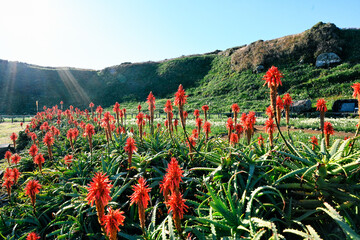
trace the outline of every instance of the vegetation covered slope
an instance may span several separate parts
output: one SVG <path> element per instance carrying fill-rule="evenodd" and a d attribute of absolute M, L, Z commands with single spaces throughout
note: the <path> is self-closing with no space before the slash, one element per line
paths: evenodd
<path fill-rule="evenodd" d="M 0 113 L 32 113 L 36 112 L 35 101 L 39 99 L 39 105 L 56 105 L 63 99 L 65 106 L 86 107 L 91 101 L 98 105 L 109 106 L 116 101 L 136 104 L 145 100 L 148 93 L 152 90 L 157 99 L 171 97 L 180 83 L 189 90 L 189 94 L 193 96 L 190 104 L 207 103 L 213 111 L 229 111 L 223 107 L 227 103 L 238 102 L 243 109 L 263 110 L 265 93 L 266 89 L 262 87 L 262 79 L 263 73 L 253 73 L 253 69 L 260 64 L 267 68 L 276 64 L 284 74 L 284 85 L 279 89 L 280 93 L 289 92 L 297 99 L 325 97 L 329 100 L 350 97 L 350 85 L 360 79 L 360 31 L 356 29 L 339 29 L 333 24 L 318 23 L 310 29 L 302 33 L 268 41 L 258 41 L 245 46 L 208 54 L 188 56 L 159 62 L 132 63 L 125 63 L 98 71 L 67 68 L 49 68 L 14 62 L 0 61 Z M 329 69 L 319 69 L 315 67 L 316 56 L 324 52 L 334 52 L 342 58 L 342 64 Z"/>

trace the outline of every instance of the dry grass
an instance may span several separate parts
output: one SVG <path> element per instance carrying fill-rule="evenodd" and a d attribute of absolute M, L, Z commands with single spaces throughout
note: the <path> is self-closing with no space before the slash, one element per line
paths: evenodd
<path fill-rule="evenodd" d="M 10 141 L 10 136 L 13 132 L 17 133 L 22 130 L 22 129 L 19 122 L 11 123 L 7 122 L 4 122 L 0 123 L 0 144 L 12 143 L 11 139 Z M 23 126 L 27 126 L 25 122 Z"/>
<path fill-rule="evenodd" d="M 341 56 L 344 40 L 340 36 L 341 30 L 334 25 L 330 24 L 319 23 L 310 29 L 302 33 L 287 36 L 267 41 L 260 40 L 252 43 L 244 47 L 237 49 L 232 56 L 232 66 L 237 71 L 248 69 L 253 69 L 259 65 L 263 65 L 266 67 L 283 63 L 287 63 L 290 61 L 295 61 L 299 62 L 301 60 L 306 63 L 314 63 L 316 58 L 320 53 L 327 52 L 334 52 Z"/>

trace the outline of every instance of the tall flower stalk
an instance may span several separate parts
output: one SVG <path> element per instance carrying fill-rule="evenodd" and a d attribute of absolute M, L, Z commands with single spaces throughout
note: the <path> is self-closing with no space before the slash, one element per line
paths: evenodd
<path fill-rule="evenodd" d="M 207 142 L 209 137 L 209 133 L 211 133 L 211 123 L 207 121 L 206 121 L 203 126 L 203 130 L 205 134 L 205 141 Z"/>
<path fill-rule="evenodd" d="M 155 103 L 155 98 L 152 92 L 150 92 L 147 98 L 147 102 L 149 106 L 150 118 L 150 125 L 151 133 L 153 136 L 154 132 L 154 113 L 156 108 Z"/>
<path fill-rule="evenodd" d="M 91 109 L 92 118 L 94 118 L 94 114 L 93 110 L 94 106 L 94 103 L 91 102 L 89 105 L 89 106 Z"/>
<path fill-rule="evenodd" d="M 235 126 L 237 123 L 237 119 L 239 111 L 240 113 L 240 109 L 238 105 L 239 104 L 233 103 L 235 104 L 232 104 L 231 108 L 234 115 L 234 122 Z"/>
<path fill-rule="evenodd" d="M 36 211 L 35 205 L 36 201 L 36 194 L 39 193 L 42 186 L 41 185 L 37 180 L 30 180 L 27 184 L 25 188 L 25 195 L 28 195 L 30 197 L 31 201 L 31 203 L 33 207 L 34 215 Z"/>
<path fill-rule="evenodd" d="M 50 159 L 54 158 L 52 156 L 52 148 L 51 148 L 54 142 L 54 139 L 51 133 L 52 132 L 47 132 L 43 140 L 44 144 L 47 146 L 48 150 L 49 157 Z"/>
<path fill-rule="evenodd" d="M 145 123 L 144 120 L 145 115 L 141 112 L 139 112 L 136 118 L 137 118 L 136 122 L 138 126 L 139 131 L 139 135 L 140 141 L 142 141 L 143 131 L 143 124 Z"/>
<path fill-rule="evenodd" d="M 137 149 L 135 141 L 132 137 L 128 137 L 126 141 L 126 143 L 124 149 L 126 153 L 127 151 L 128 155 L 128 169 L 131 169 L 132 161 L 132 159 L 133 153 L 137 151 Z"/>
<path fill-rule="evenodd" d="M 209 106 L 208 105 L 204 105 L 203 104 L 202 109 L 204 113 L 204 119 L 206 123 L 207 120 L 207 113 L 209 109 Z"/>
<path fill-rule="evenodd" d="M 281 97 L 279 96 L 277 96 L 276 101 L 276 115 L 278 123 L 280 126 L 281 119 L 281 115 L 283 108 L 284 110 L 284 105 Z"/>
<path fill-rule="evenodd" d="M 267 84 L 270 90 L 270 101 L 273 113 L 275 113 L 276 109 L 276 105 L 277 89 L 279 85 L 282 85 L 281 78 L 283 78 L 283 76 L 281 72 L 279 71 L 277 67 L 273 66 L 266 72 L 266 73 L 263 78 L 265 81 L 264 87 Z"/>
<path fill-rule="evenodd" d="M 275 126 L 274 121 L 272 118 L 268 118 L 270 119 L 266 120 L 265 125 L 265 132 L 269 134 L 269 139 L 270 147 L 273 148 L 273 134 L 275 130 Z"/>
<path fill-rule="evenodd" d="M 169 164 L 162 182 L 160 184 L 160 192 L 162 192 L 166 202 L 167 201 L 168 201 L 169 194 L 172 193 L 179 192 L 180 181 L 181 183 L 184 171 L 180 167 L 176 158 L 171 158 L 171 160 Z"/>
<path fill-rule="evenodd" d="M 91 124 L 87 124 L 85 128 L 84 136 L 87 137 L 89 144 L 90 152 L 92 156 L 92 137 L 95 133 L 95 129 L 93 125 Z"/>
<path fill-rule="evenodd" d="M 330 135 L 333 135 L 334 133 L 334 129 L 331 123 L 330 122 L 326 122 L 325 121 L 324 126 L 325 142 L 327 147 L 331 146 L 330 145 Z"/>
<path fill-rule="evenodd" d="M 16 133 L 14 132 L 13 132 L 10 137 L 11 140 L 13 141 L 14 149 L 16 149 L 16 141 L 18 137 Z"/>
<path fill-rule="evenodd" d="M 120 123 L 119 120 L 120 122 L 120 113 L 121 109 L 120 108 L 120 104 L 117 102 L 116 102 L 113 108 L 113 111 L 116 115 L 117 126 L 119 127 Z"/>
<path fill-rule="evenodd" d="M 233 121 L 231 117 L 229 117 L 226 123 L 226 127 L 228 130 L 228 140 L 230 144 L 230 139 L 232 131 L 234 128 Z"/>
<path fill-rule="evenodd" d="M 40 173 L 42 174 L 42 164 L 43 164 L 45 160 L 42 154 L 40 153 L 34 157 L 34 163 L 38 165 Z"/>
<path fill-rule="evenodd" d="M 145 211 L 150 201 L 149 192 L 152 190 L 146 184 L 146 180 L 142 177 L 140 177 L 137 184 L 133 186 L 133 190 L 134 192 L 130 197 L 131 200 L 130 205 L 132 205 L 135 203 L 137 204 L 141 228 L 144 233 L 145 231 Z"/>
<path fill-rule="evenodd" d="M 183 113 L 184 109 L 183 109 L 185 104 L 187 101 L 187 95 L 185 95 L 185 92 L 182 85 L 180 84 L 178 88 L 178 90 L 175 95 L 175 99 L 174 102 L 175 106 L 178 106 L 179 111 L 179 115 L 181 122 L 182 126 L 184 129 L 185 131 L 184 118 Z"/>
<path fill-rule="evenodd" d="M 175 228 L 176 228 L 179 235 L 183 234 L 182 233 L 181 226 L 181 219 L 183 218 L 184 212 L 186 212 L 189 206 L 185 205 L 186 199 L 183 199 L 183 195 L 179 192 L 175 192 L 170 196 L 169 201 L 166 202 L 166 204 L 170 206 L 170 207 L 168 211 L 169 214 L 172 210 L 172 216 L 175 224 Z"/>
<path fill-rule="evenodd" d="M 173 131 L 172 130 L 172 113 L 173 109 L 172 105 L 171 100 L 167 100 L 165 104 L 164 112 L 167 113 L 167 119 L 168 123 L 166 127 L 167 127 L 169 132 Z"/>
<path fill-rule="evenodd" d="M 323 138 L 324 136 L 324 125 L 325 113 L 327 110 L 326 101 L 323 99 L 319 99 L 317 102 L 316 107 L 318 108 L 315 110 L 320 111 L 320 126 L 322 133 Z"/>
<path fill-rule="evenodd" d="M 316 136 L 312 136 L 311 139 L 312 146 L 312 150 L 315 150 L 315 146 L 318 145 L 318 138 L 317 140 Z"/>
<path fill-rule="evenodd" d="M 292 104 L 293 103 L 292 98 L 289 93 L 286 93 L 283 97 L 283 102 L 284 100 L 283 104 L 285 109 L 286 121 L 287 126 L 289 126 L 289 119 L 290 111 L 290 107 Z"/>
<path fill-rule="evenodd" d="M 107 209 L 108 213 L 109 214 L 104 215 L 102 219 L 102 223 L 104 226 L 106 235 L 109 237 L 109 240 L 116 240 L 117 238 L 117 234 L 120 230 L 119 227 L 120 225 L 124 225 L 125 215 L 124 217 L 124 212 L 119 210 L 120 209 L 114 210 L 110 207 Z"/>
<path fill-rule="evenodd" d="M 108 178 L 105 173 L 99 172 L 94 174 L 94 178 L 93 176 L 92 181 L 87 188 L 88 192 L 86 200 L 92 207 L 95 202 L 95 204 L 98 217 L 98 221 L 102 226 L 102 219 L 104 215 L 104 209 L 105 207 L 111 199 L 110 192 L 112 187 L 111 182 Z"/>

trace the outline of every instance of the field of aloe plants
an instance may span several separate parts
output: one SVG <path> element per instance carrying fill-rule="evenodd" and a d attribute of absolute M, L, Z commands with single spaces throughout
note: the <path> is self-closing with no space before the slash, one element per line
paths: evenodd
<path fill-rule="evenodd" d="M 85 111 L 75 108 L 63 109 L 63 104 L 50 108 L 44 107 L 19 134 L 14 133 L 10 136 L 16 146 L 16 153 L 8 152 L 5 157 L 8 164 L 2 178 L 3 191 L 7 193 L 6 199 L 0 199 L 0 237 L 4 239 L 335 239 L 360 239 L 360 152 L 357 140 L 358 130 L 352 138 L 338 139 L 331 136 L 335 130 L 330 122 L 325 121 L 326 103 L 322 98 L 316 103 L 321 116 L 317 123 L 322 132 L 322 137 L 305 137 L 297 133 L 281 132 L 279 127 L 282 121 L 289 125 L 289 110 L 292 100 L 290 95 L 278 96 L 277 89 L 281 84 L 282 75 L 276 67 L 271 67 L 263 78 L 269 90 L 270 104 L 266 111 L 268 118 L 264 124 L 265 134 L 254 132 L 256 117 L 254 112 L 240 114 L 240 110 L 237 104 L 232 105 L 233 116 L 219 126 L 213 125 L 207 115 L 209 108 L 206 104 L 199 110 L 186 108 L 187 96 L 181 84 L 173 100 L 168 100 L 164 106 L 157 106 L 152 92 L 147 98 L 149 114 L 144 114 L 139 105 L 136 121 L 130 121 L 126 116 L 126 109 L 121 109 L 118 103 L 114 104 L 113 113 L 104 111 L 100 106 L 95 107 L 93 103 Z M 163 107 L 168 116 L 165 120 L 154 119 L 154 109 Z M 360 98 L 360 83 L 354 83 L 354 97 Z M 280 119 L 282 110 L 286 115 L 286 119 Z"/>

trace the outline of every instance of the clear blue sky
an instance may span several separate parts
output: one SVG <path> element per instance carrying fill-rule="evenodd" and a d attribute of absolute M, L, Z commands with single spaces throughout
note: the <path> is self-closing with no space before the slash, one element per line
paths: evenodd
<path fill-rule="evenodd" d="M 25 62 L 45 66 L 67 66 L 83 68 L 100 69 L 127 61 L 133 62 L 154 61 L 191 54 L 210 52 L 217 49 L 224 50 L 231 47 L 247 44 L 260 39 L 267 40 L 291 34 L 298 33 L 310 28 L 319 21 L 335 23 L 340 28 L 360 27 L 360 0 L 320 0 L 316 1 L 304 0 L 241 1 L 229 0 L 108 0 L 49 0 L 45 1 L 35 0 L 5 0 L 0 2 L 0 59 Z"/>

